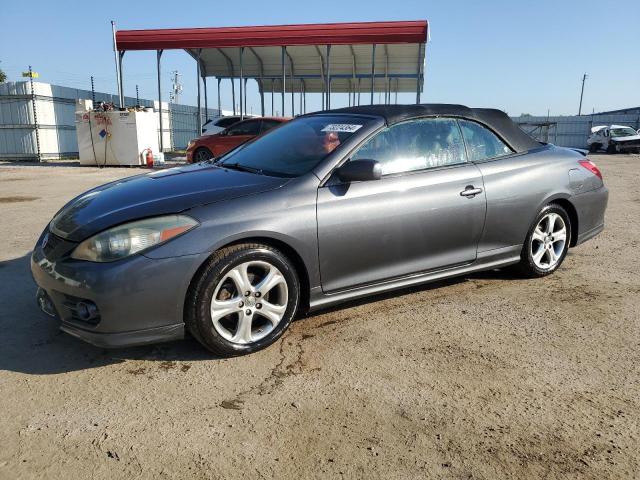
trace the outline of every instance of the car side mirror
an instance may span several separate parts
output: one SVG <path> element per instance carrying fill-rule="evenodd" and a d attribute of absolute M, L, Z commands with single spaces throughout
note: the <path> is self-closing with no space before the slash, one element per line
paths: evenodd
<path fill-rule="evenodd" d="M 354 160 L 348 161 L 340 167 L 337 171 L 338 178 L 343 182 L 378 180 L 382 177 L 382 166 L 378 161 L 372 160 L 365 159 L 361 160 Z"/>

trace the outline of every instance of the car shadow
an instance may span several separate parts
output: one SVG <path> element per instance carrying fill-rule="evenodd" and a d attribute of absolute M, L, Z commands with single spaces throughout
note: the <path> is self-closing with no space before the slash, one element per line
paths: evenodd
<path fill-rule="evenodd" d="M 222 359 L 213 355 L 189 336 L 185 340 L 154 345 L 116 349 L 105 349 L 93 346 L 60 331 L 58 322 L 41 312 L 35 301 L 36 287 L 30 272 L 30 253 L 19 258 L 0 262 L 0 330 L 0 371 L 10 371 L 34 375 L 56 374 L 101 367 L 125 362 L 129 360 L 163 361 L 201 361 Z M 368 303 L 383 301 L 390 298 L 443 287 L 474 279 L 508 280 L 514 277 L 503 271 L 489 271 L 384 293 L 345 303 L 302 316 L 299 320 L 310 318 Z"/>
<path fill-rule="evenodd" d="M 36 287 L 30 272 L 30 253 L 20 258 L 0 262 L 0 332 L 0 371 L 4 370 L 36 375 L 61 373 L 98 367 L 125 362 L 134 359 L 155 361 L 184 360 L 194 361 L 216 359 L 193 339 L 147 346 L 111 350 L 95 347 L 60 331 L 58 321 L 49 317 L 41 312 L 35 301 Z"/>

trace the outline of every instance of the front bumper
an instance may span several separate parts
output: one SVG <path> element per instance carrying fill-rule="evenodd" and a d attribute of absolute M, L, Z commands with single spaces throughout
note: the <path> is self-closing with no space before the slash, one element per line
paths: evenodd
<path fill-rule="evenodd" d="M 96 263 L 73 260 L 66 253 L 57 258 L 49 251 L 47 257 L 42 249 L 42 236 L 34 248 L 31 260 L 31 269 L 34 280 L 38 286 L 38 303 L 45 312 L 60 319 L 62 330 L 95 345 L 103 347 L 118 347 L 139 345 L 184 338 L 183 307 L 189 283 L 201 262 L 201 255 L 190 255 L 160 259 L 152 259 L 139 254 L 113 263 Z M 88 305 L 91 315 L 84 315 Z"/>
<path fill-rule="evenodd" d="M 616 142 L 615 144 L 617 151 L 622 152 L 640 152 L 640 141 L 630 141 L 628 142 Z"/>

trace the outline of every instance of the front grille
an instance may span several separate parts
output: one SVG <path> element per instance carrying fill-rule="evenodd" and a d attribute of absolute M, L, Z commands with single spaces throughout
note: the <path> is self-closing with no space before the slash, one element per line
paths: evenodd
<path fill-rule="evenodd" d="M 56 260 L 63 256 L 68 254 L 72 251 L 76 244 L 63 239 L 57 236 L 49 231 L 42 239 L 46 239 L 46 243 L 42 247 L 45 257 L 49 260 Z"/>

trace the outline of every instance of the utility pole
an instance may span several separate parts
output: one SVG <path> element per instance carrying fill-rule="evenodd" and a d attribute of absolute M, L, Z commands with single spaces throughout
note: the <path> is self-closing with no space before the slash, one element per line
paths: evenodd
<path fill-rule="evenodd" d="M 585 82 L 588 77 L 589 76 L 585 73 L 582 78 L 582 86 L 581 91 L 579 108 L 578 115 L 581 115 L 581 111 L 582 107 L 584 90 Z"/>
<path fill-rule="evenodd" d="M 176 70 L 171 72 L 172 78 L 172 89 L 170 97 L 172 98 L 172 103 L 179 103 L 179 97 L 183 90 L 182 85 L 180 81 L 181 74 Z"/>

